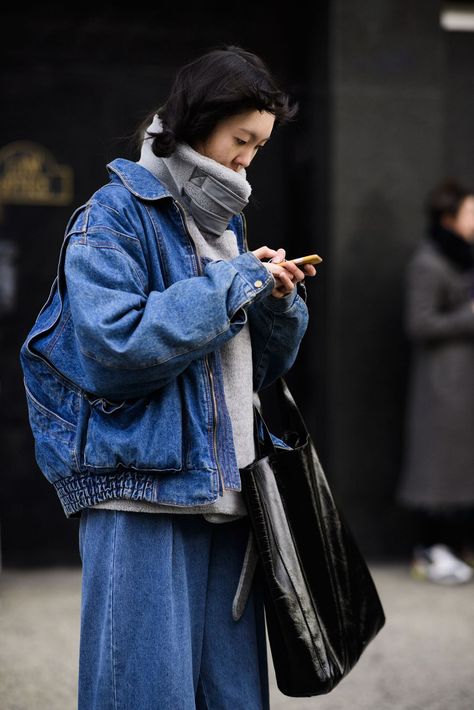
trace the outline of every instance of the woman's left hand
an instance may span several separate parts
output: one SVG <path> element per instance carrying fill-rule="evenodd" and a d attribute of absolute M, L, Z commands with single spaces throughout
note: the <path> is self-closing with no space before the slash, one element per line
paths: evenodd
<path fill-rule="evenodd" d="M 316 275 L 316 270 L 314 266 L 310 265 L 304 265 L 301 269 L 292 262 L 288 260 L 282 267 L 278 264 L 285 259 L 286 253 L 284 249 L 280 248 L 270 262 L 264 264 L 272 273 L 276 281 L 276 285 L 271 294 L 278 299 L 289 294 L 299 282 L 303 281 L 307 276 L 312 277 Z"/>

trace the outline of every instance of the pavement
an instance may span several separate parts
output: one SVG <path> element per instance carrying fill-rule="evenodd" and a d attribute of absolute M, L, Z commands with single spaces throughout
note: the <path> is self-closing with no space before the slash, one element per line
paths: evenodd
<path fill-rule="evenodd" d="M 404 564 L 377 564 L 370 566 L 387 616 L 386 626 L 369 646 L 353 670 L 330 694 L 311 698 L 288 698 L 278 690 L 270 660 L 271 710 L 474 710 L 474 583 L 456 587 L 443 587 L 413 580 Z M 0 574 L 0 710 L 74 710 L 76 706 L 80 595 L 80 569 L 3 570 Z"/>

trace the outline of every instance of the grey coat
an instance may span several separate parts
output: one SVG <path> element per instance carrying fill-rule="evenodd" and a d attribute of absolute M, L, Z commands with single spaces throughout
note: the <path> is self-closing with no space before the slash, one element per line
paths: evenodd
<path fill-rule="evenodd" d="M 414 345 L 407 408 L 405 457 L 399 493 L 399 502 L 409 506 L 431 508 L 474 504 L 474 318 L 473 271 L 460 271 L 426 239 L 417 249 L 409 262 L 406 273 L 406 330 Z"/>

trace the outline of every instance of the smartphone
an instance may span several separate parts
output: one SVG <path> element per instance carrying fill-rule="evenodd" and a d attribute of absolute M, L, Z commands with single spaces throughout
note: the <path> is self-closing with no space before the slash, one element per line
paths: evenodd
<path fill-rule="evenodd" d="M 316 254 L 311 254 L 313 255 L 309 255 L 297 258 L 292 259 L 288 259 L 282 262 L 276 262 L 280 265 L 284 264 L 287 261 L 294 263 L 298 266 L 308 264 L 318 264 L 323 261 L 320 256 Z"/>

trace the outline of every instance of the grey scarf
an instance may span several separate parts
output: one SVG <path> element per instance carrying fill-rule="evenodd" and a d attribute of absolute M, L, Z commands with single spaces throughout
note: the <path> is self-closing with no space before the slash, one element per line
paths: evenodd
<path fill-rule="evenodd" d="M 175 152 L 168 158 L 161 159 L 167 167 L 175 185 L 176 191 L 185 202 L 200 230 L 205 233 L 220 237 L 226 229 L 231 218 L 243 210 L 248 203 L 251 187 L 246 178 L 245 170 L 236 172 L 199 153 L 186 143 L 178 143 Z M 152 151 L 151 144 L 152 138 L 147 131 L 143 143 L 139 163 L 153 173 L 157 158 Z M 161 129 L 161 121 L 157 115 L 148 129 L 158 134 Z"/>

